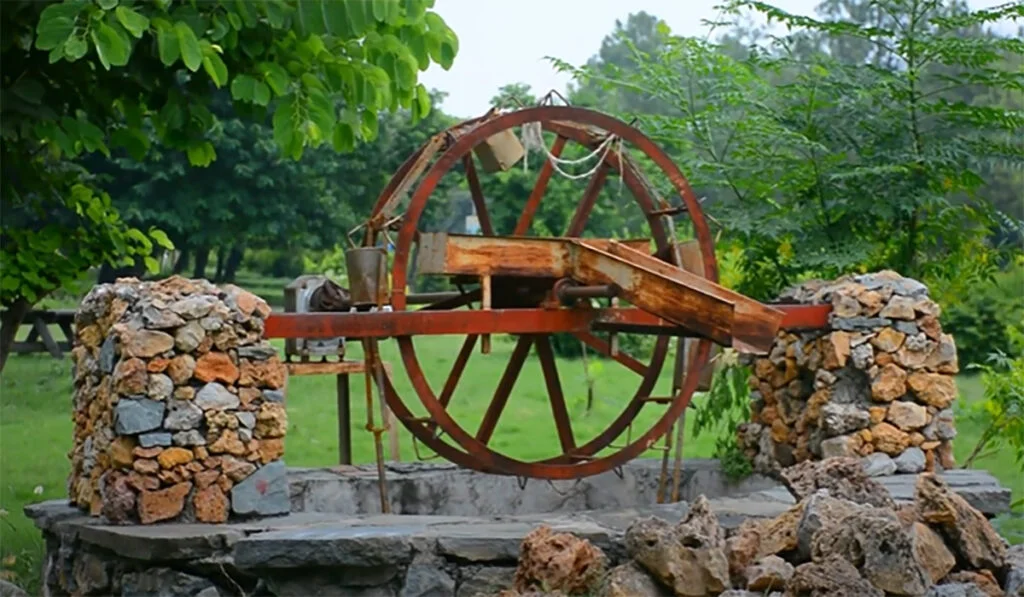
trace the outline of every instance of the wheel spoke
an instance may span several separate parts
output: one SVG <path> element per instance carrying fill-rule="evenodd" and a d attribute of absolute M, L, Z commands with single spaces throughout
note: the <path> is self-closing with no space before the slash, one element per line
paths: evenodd
<path fill-rule="evenodd" d="M 574 451 L 576 447 L 571 423 L 564 396 L 558 375 L 556 363 L 548 335 L 537 337 L 535 344 L 548 392 L 556 428 L 561 446 L 564 453 L 568 454 Z"/>
<path fill-rule="evenodd" d="M 534 340 L 533 336 L 524 335 L 519 338 L 503 375 L 496 390 L 493 398 L 484 415 L 476 435 L 476 440 L 486 445 L 491 437 L 504 408 L 510 396 L 511 392 L 528 355 L 530 347 Z"/>
<path fill-rule="evenodd" d="M 481 229 L 484 235 L 489 236 L 495 235 L 486 205 L 482 189 L 477 173 L 472 154 L 466 154 L 462 159 L 472 200 L 474 204 Z"/>
<path fill-rule="evenodd" d="M 459 380 L 465 368 L 479 336 L 474 334 L 467 337 L 456 359 L 452 369 L 439 396 L 439 400 L 446 408 L 449 403 Z"/>
<path fill-rule="evenodd" d="M 582 234 L 585 224 L 594 206 L 607 178 L 610 168 L 604 161 L 602 163 L 589 181 L 583 196 L 566 231 L 565 236 L 572 237 L 577 237 Z"/>
<path fill-rule="evenodd" d="M 611 354 L 611 348 L 608 342 L 588 332 L 575 332 L 574 336 L 604 356 L 612 358 L 632 371 L 642 376 L 648 374 L 648 367 L 638 360 L 626 353 L 619 350 L 613 357 Z"/>
<path fill-rule="evenodd" d="M 514 237 L 526 234 L 529 229 L 536 211 L 544 195 L 549 181 L 553 173 L 553 165 L 551 159 L 546 159 L 539 173 L 538 178 L 513 232 Z M 555 158 L 560 157 L 568 138 L 558 135 L 550 152 Z"/>

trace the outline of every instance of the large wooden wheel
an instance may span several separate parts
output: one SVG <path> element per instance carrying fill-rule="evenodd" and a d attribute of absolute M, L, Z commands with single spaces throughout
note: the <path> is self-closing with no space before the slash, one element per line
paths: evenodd
<path fill-rule="evenodd" d="M 711 342 L 703 338 L 696 342 L 694 353 L 680 391 L 669 399 L 653 399 L 651 394 L 666 362 L 671 337 L 658 335 L 649 358 L 638 358 L 620 351 L 611 356 L 607 342 L 587 332 L 575 335 L 594 351 L 611 357 L 626 375 L 637 377 L 637 389 L 614 420 L 593 438 L 579 444 L 574 432 L 549 334 L 518 335 L 509 361 L 493 392 L 478 429 L 465 429 L 446 410 L 470 357 L 483 339 L 477 335 L 466 336 L 443 384 L 435 388 L 428 382 L 412 336 L 396 336 L 401 359 L 415 393 L 428 416 L 416 416 L 389 377 L 384 378 L 384 397 L 395 415 L 416 438 L 443 457 L 459 465 L 486 472 L 549 479 L 572 479 L 596 474 L 613 469 L 642 454 L 666 433 L 689 404 L 710 354 Z M 700 207 L 684 176 L 665 154 L 641 132 L 612 117 L 586 109 L 564 106 L 540 106 L 469 121 L 449 129 L 449 143 L 420 178 L 401 218 L 394 253 L 391 306 L 396 311 L 408 309 L 405 291 L 424 210 L 441 178 L 460 163 L 463 167 L 484 236 L 526 236 L 543 199 L 553 170 L 551 162 L 546 160 L 513 230 L 495 230 L 489 217 L 471 150 L 494 134 L 537 121 L 544 130 L 557 136 L 549 152 L 558 157 L 570 142 L 595 150 L 610 134 L 647 156 L 668 179 L 688 212 L 701 253 L 704 277 L 717 282 L 717 270 L 712 239 Z M 561 453 L 532 463 L 514 458 L 490 445 L 497 423 L 506 414 L 511 392 L 532 350 L 541 366 Z M 664 204 L 657 203 L 635 163 L 615 148 L 603 154 L 603 165 L 593 174 L 562 236 L 583 236 L 600 191 L 610 173 L 618 174 L 647 219 L 657 256 L 669 256 L 671 239 L 663 224 Z M 552 280 L 508 278 L 494 280 L 494 300 L 504 308 L 536 308 L 552 288 Z M 382 193 L 370 221 L 390 219 L 396 190 L 408 187 L 406 179 L 425 160 L 426 145 L 409 158 Z M 422 307 L 429 310 L 480 308 L 483 294 L 478 287 L 456 297 Z M 659 408 L 664 410 L 647 430 L 633 433 L 629 442 L 612 447 L 645 408 Z"/>

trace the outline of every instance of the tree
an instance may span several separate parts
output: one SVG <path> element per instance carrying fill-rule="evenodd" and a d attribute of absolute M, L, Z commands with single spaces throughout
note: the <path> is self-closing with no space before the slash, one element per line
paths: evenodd
<path fill-rule="evenodd" d="M 3 320 L 4 337 L 0 339 L 0 367 L 24 313 L 40 298 L 102 262 L 117 263 L 149 255 L 154 245 L 172 246 L 164 234 L 152 229 L 148 234 L 124 224 L 109 200 L 74 159 L 97 151 L 109 156 L 112 147 L 122 147 L 139 160 L 150 147 L 150 130 L 164 147 L 185 151 L 191 166 L 208 166 L 217 156 L 208 134 L 216 122 L 209 107 L 215 89 L 230 89 L 235 108 L 246 117 L 260 117 L 272 111 L 274 139 L 286 157 L 299 158 L 305 149 L 331 143 L 337 151 L 352 151 L 358 139 L 372 139 L 378 132 L 378 111 L 406 108 L 418 119 L 430 111 L 429 93 L 416 79 L 433 61 L 449 68 L 458 49 L 458 40 L 438 14 L 428 11 L 434 0 L 291 0 L 196 2 L 112 0 L 46 2 L 21 0 L 5 2 L 0 21 L 3 81 L 2 123 L 3 223 L 0 244 L 4 265 L 0 280 L 0 303 L 7 307 Z"/>
<path fill-rule="evenodd" d="M 996 260 L 987 239 L 1001 218 L 978 192 L 983 181 L 978 170 L 990 160 L 1021 164 L 1024 152 L 1010 140 L 1024 123 L 1020 113 L 997 106 L 948 101 L 940 92 L 972 86 L 1018 93 L 1024 89 L 1024 73 L 1001 68 L 1009 57 L 1024 55 L 1024 43 L 1017 39 L 966 36 L 964 31 L 1001 19 L 1019 17 L 1024 10 L 1020 5 L 973 12 L 942 10 L 941 2 L 929 0 L 884 0 L 871 3 L 889 17 L 877 27 L 842 18 L 822 19 L 789 14 L 761 2 L 736 2 L 735 9 L 757 9 L 795 32 L 741 59 L 726 56 L 716 44 L 699 39 L 671 39 L 666 50 L 653 57 L 633 47 L 640 70 L 617 80 L 593 69 L 576 69 L 578 76 L 668 103 L 679 113 L 641 116 L 641 125 L 655 138 L 675 148 L 695 186 L 715 190 L 716 199 L 706 204 L 726 229 L 725 240 L 741 252 L 742 292 L 768 299 L 782 287 L 808 275 L 833 276 L 856 269 L 891 267 L 959 292 L 994 270 Z M 874 54 L 846 63 L 825 50 L 805 51 L 817 36 L 828 39 L 852 37 L 867 43 Z"/>

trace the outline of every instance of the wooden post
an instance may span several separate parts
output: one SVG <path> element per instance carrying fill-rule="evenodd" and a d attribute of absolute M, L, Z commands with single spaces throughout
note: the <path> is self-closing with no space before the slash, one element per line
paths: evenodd
<path fill-rule="evenodd" d="M 349 383 L 349 375 L 346 373 L 336 375 L 337 407 L 338 437 L 339 463 L 343 465 L 352 465 L 351 417 Z"/>

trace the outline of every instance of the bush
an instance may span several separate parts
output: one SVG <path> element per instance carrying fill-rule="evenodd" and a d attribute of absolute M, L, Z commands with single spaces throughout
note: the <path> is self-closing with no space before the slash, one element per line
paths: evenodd
<path fill-rule="evenodd" d="M 302 252 L 295 250 L 261 249 L 251 249 L 246 252 L 244 261 L 245 269 L 264 276 L 279 278 L 294 278 L 304 273 L 304 262 Z"/>
<path fill-rule="evenodd" d="M 993 282 L 979 286 L 956 302 L 943 304 L 942 324 L 945 331 L 953 335 L 956 341 L 961 367 L 986 362 L 988 355 L 995 352 L 1011 353 L 1011 329 L 1024 330 L 1024 264 L 1016 263 L 1008 270 L 997 275 Z"/>

